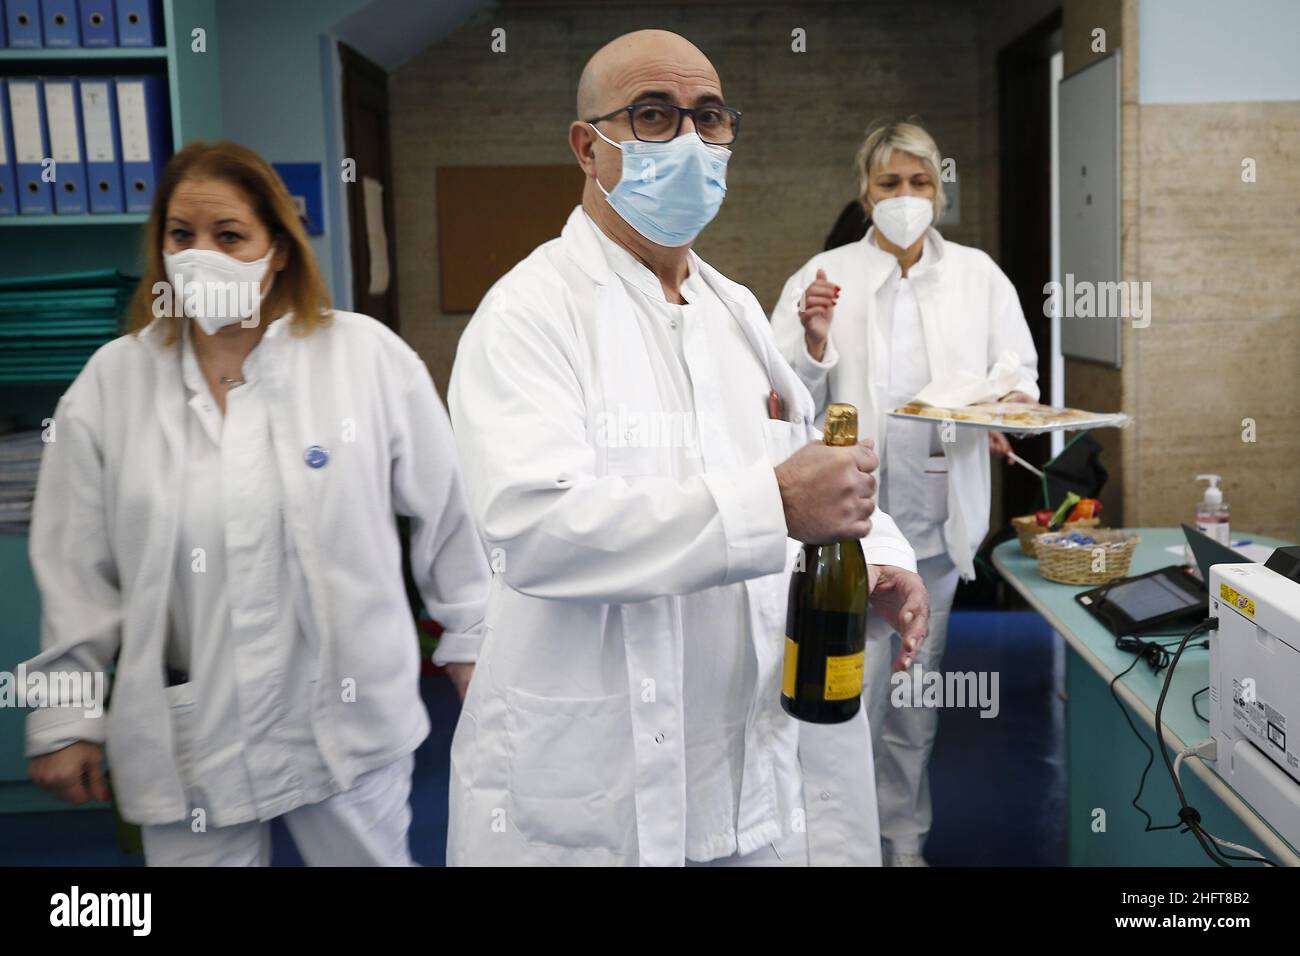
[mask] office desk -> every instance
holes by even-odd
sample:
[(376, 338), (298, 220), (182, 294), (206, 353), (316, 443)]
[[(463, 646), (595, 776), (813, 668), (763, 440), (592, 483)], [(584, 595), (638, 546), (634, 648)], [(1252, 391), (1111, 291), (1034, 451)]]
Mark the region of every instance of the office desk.
[[(1193, 835), (1171, 830), (1144, 833), (1145, 820), (1132, 805), (1147, 757), (1107, 685), (1133, 662), (1134, 655), (1117, 649), (1112, 635), (1073, 599), (1086, 588), (1048, 582), (1038, 573), (1036, 560), (1023, 555), (1014, 539), (993, 549), (993, 563), (1001, 574), (1065, 640), (1067, 649), (1066, 747), (1068, 778), (1068, 836), (1070, 865), (1212, 865)], [(1189, 803), (1200, 811), (1206, 829), (1216, 836), (1256, 849), (1286, 865), (1300, 865), (1296, 850), (1280, 838), (1249, 805), (1200, 759), (1188, 758), (1180, 773)], [(1139, 662), (1114, 688), (1155, 755), (1140, 801), (1157, 826), (1178, 822), (1178, 803), (1168, 773), (1157, 751), (1154, 714), (1165, 674), (1154, 675), (1145, 662)], [(1209, 650), (1189, 645), (1177, 667), (1164, 708), (1165, 741), (1172, 754), (1211, 735), (1208, 723), (1193, 712), (1191, 695), (1208, 685)], [(1142, 537), (1129, 571), (1133, 576), (1181, 561), (1164, 548), (1185, 541), (1181, 529), (1130, 529)], [(1208, 718), (1208, 694), (1201, 694), (1196, 704)], [(1280, 545), (1276, 539), (1252, 537), (1258, 545)]]

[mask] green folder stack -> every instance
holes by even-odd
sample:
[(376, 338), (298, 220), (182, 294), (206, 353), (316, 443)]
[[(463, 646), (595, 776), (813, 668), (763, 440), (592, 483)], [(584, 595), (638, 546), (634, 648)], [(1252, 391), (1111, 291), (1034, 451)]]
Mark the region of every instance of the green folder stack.
[(138, 280), (113, 271), (96, 271), (26, 278), (0, 279), (0, 384), (71, 382), (97, 348), (119, 335), (126, 306)]
[(0, 534), (26, 534), (30, 521), (41, 456), (44, 446), (42, 430), (31, 430), (0, 435)]

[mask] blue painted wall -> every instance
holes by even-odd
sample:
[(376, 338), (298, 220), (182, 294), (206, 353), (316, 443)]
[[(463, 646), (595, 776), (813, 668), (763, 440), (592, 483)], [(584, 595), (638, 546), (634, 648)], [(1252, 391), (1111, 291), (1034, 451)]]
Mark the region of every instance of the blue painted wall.
[(247, 145), (271, 162), (320, 162), (325, 164), (325, 235), (313, 239), (314, 249), (337, 306), (350, 309), (351, 301), (343, 196), (339, 173), (341, 139), (337, 119), (337, 78), (333, 43), (326, 34), (341, 20), (367, 6), (369, 0), (313, 0), (309, 3), (269, 3), (264, 0), (223, 0), (218, 5), (221, 66), (221, 94), (225, 138)]

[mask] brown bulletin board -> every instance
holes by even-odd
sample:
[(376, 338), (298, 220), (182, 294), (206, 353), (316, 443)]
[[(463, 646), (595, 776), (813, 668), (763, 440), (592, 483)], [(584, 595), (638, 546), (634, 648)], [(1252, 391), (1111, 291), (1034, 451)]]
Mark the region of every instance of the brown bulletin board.
[(475, 309), (492, 284), (539, 245), (558, 236), (572, 209), (580, 203), (585, 176), (576, 164), (548, 166), (442, 166), (436, 170), (436, 199), (442, 312), (467, 314)]

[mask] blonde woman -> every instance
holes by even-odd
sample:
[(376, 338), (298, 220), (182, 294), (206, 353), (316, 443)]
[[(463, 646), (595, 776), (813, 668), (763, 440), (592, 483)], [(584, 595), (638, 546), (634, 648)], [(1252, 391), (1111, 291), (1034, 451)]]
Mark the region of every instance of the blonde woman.
[(60, 401), (40, 473), (31, 532), (31, 558), (43, 602), (42, 652), (26, 664), (29, 674), (112, 673), (112, 700), (105, 720), (81, 708), (40, 706), (27, 718), (29, 773), (41, 787), (73, 803), (107, 798), (103, 749), (107, 746), (114, 796), (124, 819), (140, 824), (149, 865), (267, 865), (270, 854), (269, 819), (282, 816), (308, 865), (408, 865), (412, 756), (431, 726), (418, 693), (418, 643), (404, 584), (395, 514), (412, 519), (411, 569), (429, 610), (446, 628), (439, 654), (462, 691), (477, 653), (490, 574), (468, 510), (448, 417), (420, 358), (381, 322), (331, 309), (310, 246), (285, 187), (269, 165), (249, 149), (230, 143), (194, 143), (173, 157), (159, 186), (145, 234), (144, 275), (130, 313), (131, 331), (98, 351)]
[[(942, 442), (938, 424), (893, 420), (885, 415), (933, 381), (946, 381), (962, 369), (983, 377), (1006, 352), (1015, 353), (1018, 379), (1002, 401), (1037, 401), (1037, 355), (1013, 285), (986, 253), (944, 239), (934, 227), (945, 207), (940, 151), (930, 134), (914, 123), (890, 123), (871, 128), (855, 158), (860, 201), (872, 224), (862, 240), (815, 255), (786, 284), (771, 318), (779, 347), (816, 398), (820, 415), (829, 402), (848, 402), (859, 408), (861, 437), (874, 439), (882, 462), (879, 506), (893, 516), (911, 545), (930, 596), (930, 633), (913, 666), (925, 672), (941, 667), (949, 615), (959, 577), (974, 578), (974, 554), (988, 531), (991, 487), (990, 450), (1003, 455), (1009, 449), (1004, 435), (959, 429)], [(922, 853), (931, 820), (927, 767), (939, 716), (934, 708), (890, 707), (890, 662), (899, 650), (869, 642), (864, 698), (872, 730), (885, 861), (897, 865), (925, 865)]]

